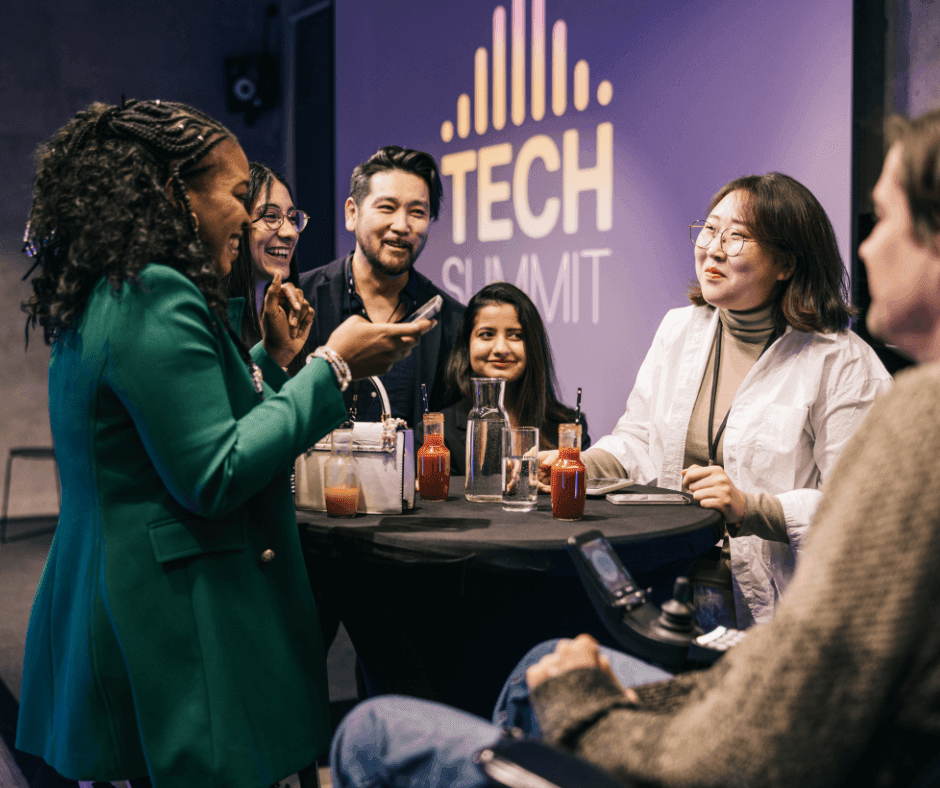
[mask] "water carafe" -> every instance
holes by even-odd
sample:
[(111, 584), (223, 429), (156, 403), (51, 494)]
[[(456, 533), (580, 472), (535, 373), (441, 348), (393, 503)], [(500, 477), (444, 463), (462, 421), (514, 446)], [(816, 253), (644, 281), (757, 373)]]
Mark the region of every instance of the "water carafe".
[(477, 502), (500, 503), (502, 499), (502, 429), (510, 424), (509, 417), (504, 405), (505, 380), (500, 378), (471, 378), (470, 382), (473, 395), (473, 409), (469, 412), (466, 445), (466, 459), (465, 496), (467, 500)]

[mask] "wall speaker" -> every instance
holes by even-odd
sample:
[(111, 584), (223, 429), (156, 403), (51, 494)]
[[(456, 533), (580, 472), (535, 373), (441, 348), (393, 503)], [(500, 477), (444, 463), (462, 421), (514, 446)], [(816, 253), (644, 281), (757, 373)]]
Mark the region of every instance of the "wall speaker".
[(255, 54), (251, 55), (225, 58), (224, 65), (226, 76), (226, 104), (229, 112), (246, 112), (246, 120), (250, 122), (259, 114), (277, 107), (280, 100), (280, 85), (277, 60), (272, 54)]

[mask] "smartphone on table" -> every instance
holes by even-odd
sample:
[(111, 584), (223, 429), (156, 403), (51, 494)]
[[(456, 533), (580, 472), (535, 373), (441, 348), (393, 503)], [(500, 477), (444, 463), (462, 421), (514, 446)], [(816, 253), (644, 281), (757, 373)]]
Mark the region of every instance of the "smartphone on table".
[(677, 493), (613, 493), (606, 496), (607, 500), (611, 503), (617, 505), (656, 505), (667, 504), (682, 505), (690, 503), (690, 499), (684, 495)]

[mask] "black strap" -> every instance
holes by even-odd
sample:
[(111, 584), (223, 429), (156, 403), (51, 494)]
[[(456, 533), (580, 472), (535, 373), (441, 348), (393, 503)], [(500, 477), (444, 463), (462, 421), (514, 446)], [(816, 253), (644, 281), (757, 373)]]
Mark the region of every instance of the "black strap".
[[(719, 314), (718, 325), (715, 340), (714, 363), (708, 426), (708, 439), (709, 465), (715, 465), (717, 461), (717, 451), (720, 440), (727, 423), (730, 407), (719, 427), (717, 433), (713, 439), (713, 427), (720, 365), (723, 330), (723, 323)], [(775, 327), (762, 350), (758, 358), (759, 359), (780, 335)]]

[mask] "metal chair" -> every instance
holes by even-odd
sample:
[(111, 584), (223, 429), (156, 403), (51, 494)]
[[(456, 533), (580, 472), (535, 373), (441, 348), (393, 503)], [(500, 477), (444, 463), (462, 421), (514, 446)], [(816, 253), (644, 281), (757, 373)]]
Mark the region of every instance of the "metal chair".
[[(61, 508), (61, 489), (58, 474), (57, 465), (53, 448), (41, 447), (16, 447), (9, 450), (6, 466), (2, 510), (0, 517), (0, 543), (7, 542), (8, 510), (13, 460), (18, 458), (25, 460), (52, 460), (55, 474), (56, 489), (60, 508)], [(15, 538), (23, 538), (53, 531), (55, 526), (31, 531)]]

